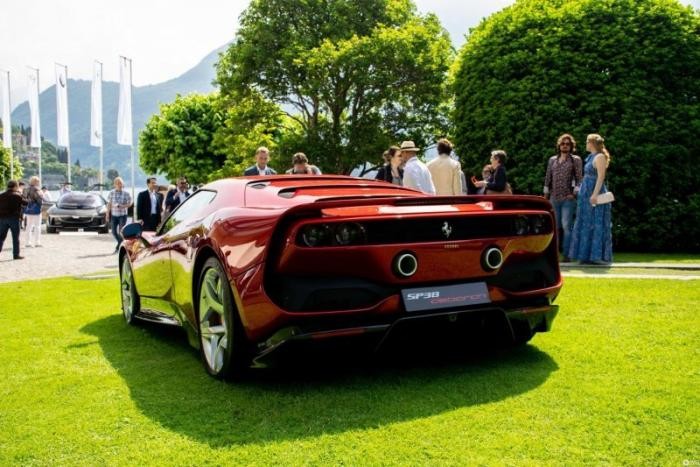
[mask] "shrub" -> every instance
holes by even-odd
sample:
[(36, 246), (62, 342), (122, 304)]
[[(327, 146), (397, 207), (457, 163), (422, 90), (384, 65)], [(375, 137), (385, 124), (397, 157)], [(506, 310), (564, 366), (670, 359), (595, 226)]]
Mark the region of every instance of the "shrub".
[(516, 192), (541, 193), (547, 160), (554, 152), (554, 144), (559, 133), (573, 133), (585, 157), (585, 138), (588, 133), (602, 133), (612, 156), (607, 185), (617, 197), (613, 213), (614, 240), (617, 248), (648, 250), (700, 250), (700, 216), (698, 196), (700, 137), (700, 14), (672, 0), (521, 0), (494, 15), (472, 30), (453, 70), (455, 105), (453, 120), (457, 150), (465, 162), (465, 171), (479, 173), (479, 167), (488, 160), (489, 150), (499, 147), (509, 151), (508, 176)]

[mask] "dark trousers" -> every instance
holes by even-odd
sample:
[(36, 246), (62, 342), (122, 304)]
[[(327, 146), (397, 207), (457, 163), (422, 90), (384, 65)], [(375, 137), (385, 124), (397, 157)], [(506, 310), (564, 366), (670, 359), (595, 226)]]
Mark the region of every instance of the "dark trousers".
[(126, 223), (127, 215), (120, 216), (116, 216), (112, 215), (110, 220), (112, 233), (117, 243), (116, 249), (118, 249), (122, 241), (122, 238), (120, 232)]
[(160, 215), (156, 214), (150, 214), (147, 218), (143, 220), (143, 231), (156, 231), (159, 224), (161, 220)]
[(13, 217), (4, 217), (0, 219), (0, 252), (2, 249), (9, 230), (12, 234), (13, 256), (16, 259), (20, 254), (20, 222), (19, 218)]

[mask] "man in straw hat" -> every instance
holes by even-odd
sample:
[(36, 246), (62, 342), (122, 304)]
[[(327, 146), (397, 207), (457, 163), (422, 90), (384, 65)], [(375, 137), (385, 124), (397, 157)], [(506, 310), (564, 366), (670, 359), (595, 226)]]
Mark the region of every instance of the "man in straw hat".
[(416, 147), (413, 141), (403, 141), (400, 146), (401, 156), (405, 164), (403, 180), (403, 186), (421, 191), (425, 193), (434, 195), (436, 192), (430, 172), (425, 164), (416, 157), (420, 149)]

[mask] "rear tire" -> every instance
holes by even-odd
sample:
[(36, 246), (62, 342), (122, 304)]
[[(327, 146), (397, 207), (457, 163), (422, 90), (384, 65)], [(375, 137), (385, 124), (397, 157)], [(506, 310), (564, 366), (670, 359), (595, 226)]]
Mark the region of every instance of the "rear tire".
[(230, 285), (222, 266), (216, 258), (209, 258), (204, 264), (199, 277), (197, 299), (197, 330), (200, 343), (200, 355), (206, 371), (212, 376), (223, 379), (233, 379), (240, 376), (249, 363), (247, 355), (247, 342), (240, 318), (236, 309)]
[(120, 272), (120, 277), (122, 312), (126, 323), (130, 325), (135, 325), (137, 320), (136, 317), (140, 310), (140, 297), (136, 290), (132, 270), (127, 256), (125, 255), (122, 261), (122, 266)]

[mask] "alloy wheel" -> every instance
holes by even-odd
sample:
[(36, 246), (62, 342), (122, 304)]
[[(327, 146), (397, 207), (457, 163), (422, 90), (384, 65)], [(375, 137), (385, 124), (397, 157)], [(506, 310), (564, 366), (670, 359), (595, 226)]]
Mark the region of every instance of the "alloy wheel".
[(127, 258), (124, 258), (121, 277), (121, 289), (122, 309), (124, 317), (127, 323), (131, 323), (134, 313), (135, 292), (134, 290), (132, 276), (132, 271)]
[(225, 283), (216, 268), (211, 268), (206, 271), (202, 281), (199, 302), (199, 326), (202, 349), (203, 354), (209, 367), (214, 374), (221, 373), (226, 359), (226, 353), (229, 343), (229, 339), (224, 302)]

